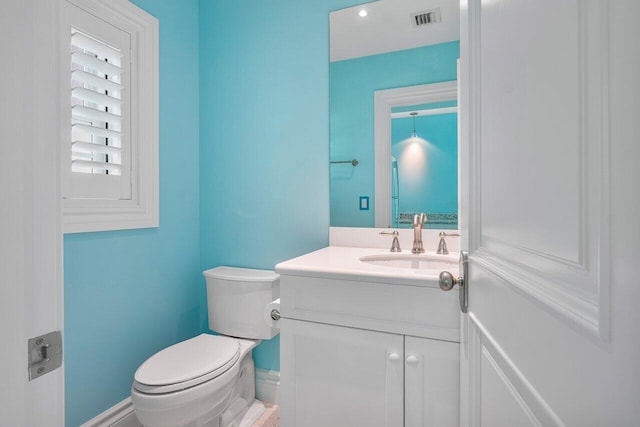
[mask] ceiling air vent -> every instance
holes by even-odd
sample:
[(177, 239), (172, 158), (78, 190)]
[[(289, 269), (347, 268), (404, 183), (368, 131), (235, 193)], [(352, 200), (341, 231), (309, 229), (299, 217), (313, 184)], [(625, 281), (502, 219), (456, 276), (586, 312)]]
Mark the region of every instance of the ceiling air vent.
[(441, 21), (440, 7), (435, 9), (433, 9), (412, 14), (411, 17), (413, 27), (421, 27), (430, 24), (442, 22)]

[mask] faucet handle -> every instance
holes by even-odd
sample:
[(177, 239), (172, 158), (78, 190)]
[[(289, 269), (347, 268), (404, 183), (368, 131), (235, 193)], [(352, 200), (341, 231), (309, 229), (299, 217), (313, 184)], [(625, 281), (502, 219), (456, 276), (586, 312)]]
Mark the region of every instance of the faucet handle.
[(447, 255), (449, 252), (446, 244), (445, 237), (450, 236), (460, 236), (460, 234), (458, 233), (450, 233), (440, 232), (439, 235), (440, 239), (436, 253), (437, 254)]
[(452, 237), (456, 236), (460, 236), (460, 234), (458, 233), (452, 233), (440, 232), (439, 235), (439, 237), (444, 238), (442, 237), (447, 237), (452, 236)]
[(383, 235), (391, 235), (394, 237), (392, 242), (392, 246), (391, 247), (390, 252), (401, 252), (401, 248), (400, 247), (398, 237), (399, 233), (396, 229), (392, 232), (381, 232), (378, 234)]

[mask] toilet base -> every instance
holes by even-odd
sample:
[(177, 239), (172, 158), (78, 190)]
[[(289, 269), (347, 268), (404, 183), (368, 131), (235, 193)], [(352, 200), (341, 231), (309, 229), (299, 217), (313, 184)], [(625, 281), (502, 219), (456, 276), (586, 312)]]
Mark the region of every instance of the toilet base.
[(221, 422), (221, 426), (236, 427), (251, 427), (260, 417), (265, 411), (265, 407), (263, 403), (257, 400), (255, 400), (242, 415), (237, 417), (236, 419), (227, 424), (225, 424), (226, 419)]
[(220, 416), (220, 427), (249, 427), (261, 416), (265, 409), (264, 405), (259, 401), (255, 399), (255, 369), (253, 360), (250, 354), (241, 361), (240, 371), (228, 406)]
[[(233, 409), (228, 410), (221, 416), (215, 418), (208, 421), (202, 422), (195, 421), (191, 424), (187, 425), (183, 427), (251, 427), (260, 417), (265, 412), (265, 407), (263, 403), (257, 400), (256, 400), (247, 408), (245, 407), (243, 411), (239, 413), (234, 413)], [(235, 415), (235, 419), (231, 418)]]

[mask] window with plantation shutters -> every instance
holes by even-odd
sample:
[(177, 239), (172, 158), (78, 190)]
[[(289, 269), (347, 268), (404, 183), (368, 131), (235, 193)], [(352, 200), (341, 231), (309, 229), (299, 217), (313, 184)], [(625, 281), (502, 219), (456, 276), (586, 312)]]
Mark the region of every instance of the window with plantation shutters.
[(61, 147), (61, 160), (63, 181), (65, 232), (99, 231), (134, 228), (154, 227), (158, 225), (157, 115), (158, 111), (157, 53), (158, 49), (157, 20), (125, 0), (62, 0), (60, 24), (61, 40), (61, 118), (62, 124)]
[[(71, 91), (70, 95), (71, 123), (71, 190), (76, 197), (106, 199), (127, 199), (131, 198), (130, 167), (130, 139), (128, 97), (127, 92), (131, 89), (123, 84), (129, 72), (129, 52), (127, 43), (110, 44), (93, 34), (86, 33), (76, 28), (71, 28), (70, 67)], [(124, 33), (118, 41), (129, 41)]]

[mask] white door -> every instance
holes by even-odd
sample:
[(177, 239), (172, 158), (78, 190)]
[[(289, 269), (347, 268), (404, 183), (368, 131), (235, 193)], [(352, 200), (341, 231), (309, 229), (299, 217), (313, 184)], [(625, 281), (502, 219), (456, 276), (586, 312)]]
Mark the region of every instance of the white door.
[(27, 368), (27, 339), (62, 328), (62, 251), (58, 162), (58, 135), (55, 73), (57, 45), (55, 40), (56, 2), (32, 0), (3, 0), (0, 15), (0, 42), (2, 95), (0, 99), (0, 267), (0, 384), (0, 426), (62, 426), (64, 422), (64, 389), (62, 368), (29, 382)]
[(470, 256), (468, 316), (463, 316), (461, 355), (461, 425), (494, 427), (507, 426), (640, 426), (640, 287), (638, 276), (640, 250), (639, 201), (640, 166), (640, 25), (640, 3), (635, 0), (596, 1), (518, 0), (462, 0), (461, 53), (462, 220)]
[(288, 368), (282, 370), (282, 401), (289, 403), (281, 408), (281, 426), (286, 427), (352, 427), (357, 426), (380, 427), (403, 427), (403, 335), (398, 335), (289, 319), (281, 319), (281, 365)]

